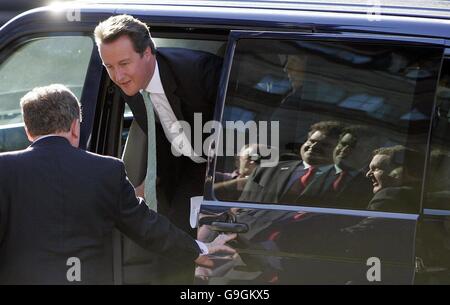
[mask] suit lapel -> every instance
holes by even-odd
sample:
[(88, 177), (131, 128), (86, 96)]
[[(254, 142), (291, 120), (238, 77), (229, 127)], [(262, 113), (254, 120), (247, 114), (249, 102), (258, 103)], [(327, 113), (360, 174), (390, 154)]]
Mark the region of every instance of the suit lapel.
[(327, 178), (334, 174), (335, 173), (334, 166), (335, 165), (329, 165), (331, 166), (322, 167), (318, 168), (317, 172), (315, 174), (312, 181), (308, 184), (302, 193), (301, 196), (316, 196), (321, 193), (324, 189), (324, 185), (327, 180)]
[(183, 120), (184, 118), (181, 109), (181, 102), (180, 98), (176, 94), (177, 84), (172, 70), (169, 65), (169, 64), (161, 53), (161, 52), (157, 51), (156, 56), (159, 69), (160, 73), (160, 76), (164, 91), (174, 113), (178, 120)]
[(358, 188), (363, 186), (361, 182), (362, 181), (366, 181), (365, 174), (364, 172), (360, 171), (355, 175), (347, 175), (347, 177), (345, 177), (343, 182), (342, 187), (338, 195), (345, 192), (350, 185), (354, 188), (356, 187)]
[(279, 198), (281, 198), (285, 193), (288, 189), (288, 183), (292, 174), (298, 166), (300, 166), (304, 169), (304, 165), (302, 161), (296, 161), (292, 163), (290, 163), (280, 167), (279, 176), (277, 183), (277, 187), (276, 194), (279, 194)]

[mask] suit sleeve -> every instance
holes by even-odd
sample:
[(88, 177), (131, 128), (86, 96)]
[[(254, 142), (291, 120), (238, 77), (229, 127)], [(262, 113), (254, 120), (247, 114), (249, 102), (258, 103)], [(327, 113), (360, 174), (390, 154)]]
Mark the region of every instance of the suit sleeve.
[(199, 68), (198, 68), (201, 73), (201, 78), (200, 80), (205, 90), (205, 98), (209, 104), (214, 105), (216, 101), (218, 90), (221, 74), (221, 70), (223, 61), (220, 57), (210, 55), (205, 57), (201, 64)]
[(173, 259), (180, 260), (184, 260), (192, 262), (198, 257), (200, 250), (195, 240), (183, 231), (175, 226), (165, 217), (149, 209), (143, 200), (136, 198), (133, 188), (126, 175), (123, 163), (121, 161), (121, 184), (116, 213), (116, 224), (119, 230), (140, 245), (148, 250)]
[(261, 195), (264, 190), (262, 186), (259, 184), (259, 180), (261, 176), (263, 171), (261, 167), (257, 167), (253, 172), (248, 178), (241, 195), (238, 200), (240, 201), (257, 202), (262, 200)]

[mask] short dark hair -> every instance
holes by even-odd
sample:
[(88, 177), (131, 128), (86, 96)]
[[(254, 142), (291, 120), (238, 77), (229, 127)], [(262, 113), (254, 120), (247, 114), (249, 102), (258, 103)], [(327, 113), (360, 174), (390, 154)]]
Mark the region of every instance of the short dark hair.
[(371, 152), (377, 147), (381, 147), (382, 140), (378, 133), (376, 128), (371, 128), (366, 125), (360, 125), (357, 124), (353, 125), (349, 125), (344, 127), (339, 137), (339, 141), (347, 134), (351, 134), (354, 138), (355, 142), (362, 143), (369, 146), (368, 149), (369, 158)]
[(370, 137), (374, 135), (373, 129), (370, 129), (368, 126), (364, 125), (348, 125), (342, 129), (342, 131), (340, 135), (340, 138), (344, 137), (346, 134), (350, 134), (354, 136), (357, 139)]
[(405, 155), (407, 150), (403, 145), (394, 145), (396, 146), (386, 147), (382, 147), (374, 150), (373, 152), (373, 156), (378, 155), (385, 155), (389, 157), (390, 159), (390, 164), (395, 165), (400, 165), (400, 166), (404, 164)]
[(310, 138), (314, 132), (319, 131), (324, 134), (328, 137), (330, 137), (338, 139), (341, 134), (343, 129), (345, 125), (342, 123), (338, 121), (322, 121), (314, 124), (310, 126), (310, 130), (308, 133), (308, 138)]
[(403, 182), (408, 184), (420, 182), (424, 167), (424, 160), (425, 162), (424, 154), (421, 152), (402, 145), (394, 145), (396, 146), (378, 148), (373, 151), (373, 156), (378, 155), (384, 155), (389, 156), (389, 166), (394, 167), (392, 168), (400, 167), (404, 169)]
[(155, 54), (156, 48), (151, 36), (148, 26), (143, 22), (129, 15), (115, 15), (117, 16), (112, 16), (98, 24), (95, 29), (94, 32), (95, 39), (97, 46), (103, 43), (110, 43), (125, 35), (129, 37), (132, 43), (134, 50), (142, 56), (147, 47), (150, 47), (152, 54)]
[(39, 136), (62, 132), (66, 132), (70, 131), (71, 124), (76, 119), (81, 120), (82, 117), (80, 104), (75, 96), (68, 88), (63, 85), (57, 84), (53, 84), (45, 87), (36, 87), (21, 98), (20, 104), (25, 125), (31, 136)]

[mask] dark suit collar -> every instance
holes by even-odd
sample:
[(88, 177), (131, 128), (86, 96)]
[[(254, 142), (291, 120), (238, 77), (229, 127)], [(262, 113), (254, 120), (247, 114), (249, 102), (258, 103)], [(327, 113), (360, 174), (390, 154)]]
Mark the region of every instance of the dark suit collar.
[(162, 53), (157, 50), (155, 55), (158, 65), (161, 81), (167, 98), (171, 106), (174, 113), (178, 120), (183, 120), (183, 115), (181, 109), (181, 102), (179, 98), (176, 93), (177, 88), (177, 84), (175, 76), (171, 68), (169, 63)]
[(30, 145), (30, 147), (36, 148), (37, 147), (42, 147), (52, 145), (64, 146), (71, 145), (69, 141), (65, 138), (60, 136), (50, 136), (48, 137), (47, 137), (40, 139), (37, 140)]

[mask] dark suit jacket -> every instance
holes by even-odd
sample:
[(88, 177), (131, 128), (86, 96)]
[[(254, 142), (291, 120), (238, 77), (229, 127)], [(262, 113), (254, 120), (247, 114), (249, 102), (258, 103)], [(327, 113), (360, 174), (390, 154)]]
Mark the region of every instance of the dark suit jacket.
[(284, 196), (289, 188), (289, 182), (294, 171), (298, 168), (303, 168), (303, 161), (285, 161), (272, 168), (260, 168), (256, 169), (249, 179), (239, 200), (254, 202), (267, 202), (293, 204), (300, 204), (320, 206), (329, 206), (347, 208), (365, 208), (371, 196), (370, 184), (362, 172), (358, 173), (351, 177), (344, 179), (342, 189), (338, 192), (331, 192), (332, 181), (334, 181), (335, 170), (334, 165), (322, 166), (318, 168), (311, 181), (303, 191), (299, 195), (297, 199), (293, 201), (287, 201)]
[(0, 154), (0, 284), (66, 284), (67, 260), (71, 257), (78, 257), (81, 261), (81, 284), (105, 284), (113, 283), (112, 230), (116, 227), (143, 247), (176, 260), (192, 261), (198, 256), (199, 250), (195, 241), (182, 231), (173, 226), (167, 219), (149, 210), (143, 201), (139, 201), (135, 196), (134, 191), (126, 176), (123, 163), (115, 158), (101, 156), (72, 147), (67, 140), (61, 137), (50, 137), (37, 141), (25, 150)]
[[(291, 176), (295, 170), (299, 167), (303, 169), (304, 168), (303, 161), (281, 161), (277, 166), (265, 168), (261, 167), (258, 168), (250, 175), (239, 200), (253, 202), (265, 202), (278, 203), (287, 190), (289, 186), (288, 184)], [(312, 179), (314, 180), (318, 173), (316, 173)]]
[(389, 212), (408, 213), (418, 213), (420, 205), (420, 187), (401, 186), (399, 187), (390, 187), (384, 188), (375, 193), (373, 197), (369, 203), (368, 208), (370, 210)]
[(331, 165), (324, 168), (321, 174), (316, 176), (316, 177), (308, 186), (302, 194), (301, 199), (314, 205), (317, 205), (323, 207), (327, 206), (354, 209), (365, 209), (369, 201), (372, 197), (372, 190), (370, 181), (365, 177), (365, 173), (361, 171), (356, 171), (352, 173), (348, 173), (342, 180), (340, 190), (336, 191), (333, 190), (332, 185), (336, 178), (336, 170), (334, 165)]

